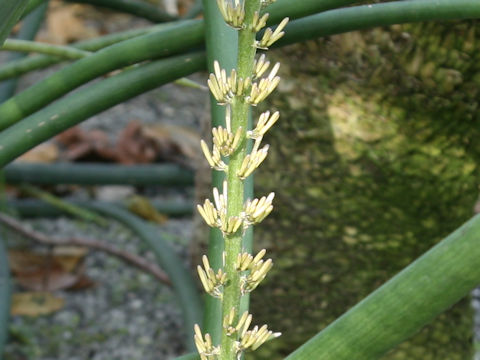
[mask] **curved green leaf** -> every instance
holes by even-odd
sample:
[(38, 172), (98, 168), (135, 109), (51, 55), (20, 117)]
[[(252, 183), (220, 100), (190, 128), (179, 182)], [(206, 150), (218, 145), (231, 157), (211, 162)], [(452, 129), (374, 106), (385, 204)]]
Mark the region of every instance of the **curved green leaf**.
[(480, 268), (477, 263), (480, 256), (480, 215), (477, 215), (458, 229), (413, 263), (354, 307), (317, 335), (286, 358), (288, 360), (370, 360), (377, 359), (401, 342), (414, 334), (438, 315), (456, 303), (480, 283)]
[(427, 21), (472, 19), (480, 18), (480, 0), (405, 0), (369, 5), (365, 5), (327, 11), (319, 14), (306, 17), (287, 25), (284, 38), (280, 39), (277, 45), (281, 46), (325, 36), (382, 26), (407, 23)]
[(29, 149), (93, 115), (121, 102), (159, 86), (170, 82), (174, 80), (205, 68), (205, 56), (202, 52), (157, 61), (128, 70), (116, 76), (109, 78), (62, 99), (25, 119), (0, 133), (0, 166), (2, 167)]
[(13, 27), (23, 13), (28, 2), (28, 0), (2, 0), (0, 3), (0, 45), (3, 43)]

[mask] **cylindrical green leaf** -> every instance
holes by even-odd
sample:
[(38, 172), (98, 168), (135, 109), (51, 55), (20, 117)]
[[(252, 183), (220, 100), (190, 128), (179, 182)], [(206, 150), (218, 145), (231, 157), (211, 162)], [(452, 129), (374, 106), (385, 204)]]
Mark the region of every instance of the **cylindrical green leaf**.
[(98, 185), (114, 184), (119, 185), (132, 185), (141, 186), (148, 185), (171, 186), (192, 186), (194, 182), (193, 179), (193, 172), (174, 164), (136, 165), (95, 164), (81, 163), (62, 163), (48, 164), (15, 162), (5, 167), (4, 170), (5, 181), (10, 184), (26, 183), (40, 185), (65, 184)]
[(79, 60), (73, 64), (59, 71), (0, 105), (0, 129), (4, 129), (19, 120), (38, 110), (54, 100), (86, 82), (106, 73), (138, 62), (166, 56), (179, 52), (197, 44), (203, 40), (203, 23), (195, 20), (189, 20), (170, 27), (163, 31), (145, 35), (116, 44), (102, 50), (92, 55)]
[(12, 28), (18, 20), (23, 13), (28, 2), (28, 0), (2, 0), (0, 3), (0, 45), (2, 45), (4, 41), (10, 32)]
[[(56, 217), (66, 214), (59, 209), (41, 200), (31, 199), (9, 200), (6, 204), (7, 208), (13, 208), (21, 217)], [(181, 202), (175, 201), (157, 201), (153, 200), (152, 204), (157, 211), (170, 217), (176, 217), (191, 216), (193, 211), (193, 203), (190, 201)], [(130, 208), (130, 203), (128, 200), (125, 202), (106, 202), (108, 205), (125, 207), (126, 208)], [(73, 204), (77, 204), (77, 202), (72, 202)], [(80, 206), (83, 203), (79, 203)]]
[[(145, 28), (131, 30), (115, 33), (87, 40), (72, 44), (71, 46), (86, 51), (96, 51), (119, 42), (150, 33), (162, 30), (169, 26), (173, 26), (170, 24), (162, 24)], [(16, 77), (32, 71), (44, 68), (50, 65), (64, 61), (64, 59), (56, 57), (44, 55), (34, 55), (27, 58), (6, 64), (0, 67), (0, 80)]]
[(99, 112), (128, 99), (166, 83), (200, 70), (205, 67), (205, 56), (202, 52), (161, 60), (137, 67), (83, 89), (34, 114), (0, 133), (0, 163), (2, 167), (29, 149)]
[(175, 17), (168, 14), (163, 11), (161, 11), (159, 7), (144, 1), (138, 0), (65, 0), (69, 2), (82, 3), (90, 4), (94, 6), (104, 7), (138, 16), (144, 18), (153, 22), (164, 22), (171, 21), (176, 19)]
[(378, 358), (401, 342), (414, 334), (431, 321), (436, 316), (456, 303), (480, 283), (480, 214), (470, 220), (401, 272), (366, 298), (333, 323), (286, 358), (288, 360), (372, 360)]
[[(44, 19), (48, 5), (48, 1), (37, 8), (23, 20), (22, 25), (15, 39), (31, 40), (34, 39)], [(17, 79), (11, 79), (0, 83), (0, 103), (5, 101), (14, 95), (17, 84)], [(15, 63), (26, 56), (28, 54), (22, 53), (13, 53), (8, 56), (7, 63), (11, 64)]]
[(91, 55), (92, 53), (72, 47), (59, 45), (55, 45), (44, 43), (32, 41), (17, 39), (7, 39), (4, 43), (0, 48), (0, 51), (31, 52), (44, 53), (42, 54), (50, 55), (67, 59), (80, 59), (87, 56)]
[(406, 23), (427, 21), (473, 19), (480, 17), (480, 2), (476, 0), (404, 0), (377, 4), (358, 6), (328, 11), (292, 22), (286, 27), (284, 38), (278, 41), (278, 46), (286, 45), (315, 38), (375, 27)]

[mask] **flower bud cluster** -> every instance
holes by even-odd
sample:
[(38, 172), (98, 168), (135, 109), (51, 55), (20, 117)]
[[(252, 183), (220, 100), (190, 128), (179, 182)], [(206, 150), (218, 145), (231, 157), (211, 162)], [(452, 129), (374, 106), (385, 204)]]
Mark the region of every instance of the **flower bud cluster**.
[(246, 350), (255, 350), (260, 346), (267, 341), (280, 336), (282, 333), (275, 333), (268, 329), (267, 324), (260, 327), (256, 326), (249, 330), (250, 325), (252, 321), (252, 315), (246, 311), (241, 315), (236, 324), (233, 323), (236, 316), (236, 309), (232, 308), (229, 314), (223, 319), (223, 327), (229, 336), (237, 336), (238, 340), (234, 343), (238, 354)]
[(266, 252), (265, 248), (254, 257), (247, 253), (243, 253), (238, 255), (236, 265), (237, 270), (243, 272), (248, 272), (248, 275), (241, 275), (241, 293), (245, 294), (254, 290), (266, 276), (270, 269), (272, 268), (273, 264), (272, 259), (264, 260), (262, 259)]
[[(232, 126), (232, 112), (240, 103), (242, 107), (257, 105), (268, 97), (276, 88), (281, 80), (277, 74), (281, 65), (277, 63), (272, 66), (263, 53), (253, 63), (250, 70), (242, 70), (243, 77), (234, 69), (227, 73), (216, 60), (213, 65), (214, 70), (208, 79), (208, 85), (213, 96), (219, 105), (226, 105), (225, 126), (219, 126), (212, 129), (212, 148), (202, 139), (201, 148), (211, 168), (227, 173), (228, 184), (238, 184), (238, 179), (243, 181), (255, 171), (268, 155), (269, 145), (261, 145), (264, 136), (279, 119), (279, 113), (267, 111), (261, 114), (253, 129), (244, 128), (237, 123), (234, 130)], [(229, 288), (235, 288), (239, 297), (253, 291), (263, 280), (273, 265), (272, 259), (264, 259), (266, 252), (265, 248), (254, 256), (246, 252), (236, 253), (227, 252), (227, 262), (221, 268), (216, 271), (212, 269), (206, 256), (202, 257), (203, 266), (197, 266), (199, 278), (206, 293), (229, 304), (227, 300), (232, 298)], [(213, 202), (208, 199), (196, 208), (209, 227), (217, 228), (221, 231), (226, 242), (238, 240), (249, 227), (260, 223), (273, 211), (274, 192), (260, 198), (249, 199), (241, 206), (234, 197), (228, 199), (227, 182), (225, 180), (221, 193), (218, 188), (213, 188)], [(235, 304), (224, 308), (222, 345), (214, 345), (209, 334), (203, 336), (199, 327), (195, 326), (195, 343), (202, 360), (230, 359), (234, 355), (239, 359), (244, 351), (255, 350), (264, 343), (281, 335), (270, 331), (266, 325), (250, 327), (253, 316), (247, 312), (239, 314)], [(284, 30), (288, 22), (287, 17), (273, 29), (267, 27), (257, 41), (254, 35), (266, 26), (269, 15), (248, 6), (250, 13), (246, 14), (246, 1), (255, 1), (258, 9), (268, 6), (276, 0), (217, 0), (218, 8), (226, 23), (252, 39), (251, 45), (246, 50), (251, 52), (250, 62), (257, 49), (267, 49), (284, 36)], [(250, 152), (245, 151), (248, 140), (254, 142)], [(232, 348), (236, 354), (231, 353)]]

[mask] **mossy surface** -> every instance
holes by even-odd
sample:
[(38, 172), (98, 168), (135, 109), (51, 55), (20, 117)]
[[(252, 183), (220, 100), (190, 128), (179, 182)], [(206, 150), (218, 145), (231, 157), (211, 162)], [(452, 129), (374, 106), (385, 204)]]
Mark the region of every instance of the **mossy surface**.
[[(480, 52), (474, 40), (480, 29), (476, 22), (406, 25), (348, 34), (286, 48), (271, 55), (283, 64), (281, 85), (265, 108), (280, 110), (283, 116), (265, 140), (272, 145), (269, 156), (256, 175), (257, 195), (276, 191), (275, 210), (264, 223), (256, 228), (256, 246), (268, 248), (275, 264), (265, 283), (251, 296), (255, 322), (268, 324), (273, 330), (284, 332), (282, 337), (270, 343), (256, 356), (267, 359), (280, 358), (308, 339), (472, 216), (478, 193), (478, 164), (480, 160), (480, 117), (477, 111), (480, 80)], [(384, 357), (393, 360), (408, 359), (463, 360), (472, 357), (472, 319), (469, 302), (466, 298), (415, 336)]]

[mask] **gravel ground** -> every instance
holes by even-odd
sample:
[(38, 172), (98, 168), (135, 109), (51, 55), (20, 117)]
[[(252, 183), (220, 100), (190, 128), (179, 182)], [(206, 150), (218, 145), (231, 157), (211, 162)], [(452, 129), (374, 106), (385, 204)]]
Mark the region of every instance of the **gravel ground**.
[[(54, 293), (65, 300), (65, 307), (52, 315), (34, 318), (17, 316), (13, 317), (11, 326), (14, 334), (7, 351), (10, 356), (6, 359), (37, 359), (42, 360), (65, 359), (71, 360), (90, 359), (100, 360), (115, 359), (170, 359), (184, 352), (181, 315), (173, 292), (150, 276), (135, 269), (110, 256), (93, 251), (86, 258), (86, 274), (97, 284), (92, 288), (79, 291), (66, 291)], [(139, 253), (154, 262), (154, 255), (147, 251), (145, 245), (127, 229), (114, 222), (105, 228), (65, 218), (52, 219), (41, 219), (29, 221), (36, 230), (62, 237), (76, 236), (101, 239), (133, 253)], [(186, 241), (190, 238), (191, 222), (188, 218), (180, 220), (170, 220), (158, 229)], [(185, 243), (175, 243), (174, 246), (180, 256), (186, 261)]]

